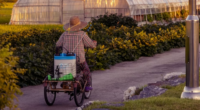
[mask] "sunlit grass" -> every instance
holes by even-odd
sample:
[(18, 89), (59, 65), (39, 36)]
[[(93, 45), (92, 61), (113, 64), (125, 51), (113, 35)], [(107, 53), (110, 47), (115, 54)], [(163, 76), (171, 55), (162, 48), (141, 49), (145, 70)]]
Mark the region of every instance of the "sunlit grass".
[(0, 9), (0, 24), (8, 24), (10, 20), (13, 6), (15, 3), (11, 2), (8, 2), (4, 4), (6, 5), (1, 8)]
[(42, 29), (43, 30), (54, 29), (58, 28), (56, 29), (63, 29), (63, 25), (0, 25), (0, 31), (1, 29), (0, 34), (2, 34), (8, 32), (17, 32), (22, 31), (29, 30), (33, 28)]

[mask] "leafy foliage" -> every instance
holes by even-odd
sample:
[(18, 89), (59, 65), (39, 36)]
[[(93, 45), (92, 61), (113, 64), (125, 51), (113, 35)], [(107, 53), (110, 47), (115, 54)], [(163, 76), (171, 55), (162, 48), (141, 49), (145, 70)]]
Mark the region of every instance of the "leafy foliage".
[(23, 86), (40, 84), (45, 76), (49, 73), (47, 72), (52, 72), (51, 68), (53, 64), (54, 47), (56, 42), (61, 34), (62, 34), (63, 30), (51, 29), (53, 30), (46, 30), (46, 31), (38, 29), (32, 29), (28, 31), (24, 31), (16, 33), (12, 32), (13, 33), (6, 33), (1, 36), (1, 41), (4, 41), (4, 45), (9, 44), (7, 43), (12, 43), (11, 47), (12, 47), (16, 48), (14, 52), (14, 56), (19, 56), (19, 66), (28, 70), (23, 76), (19, 74), (18, 75), (20, 81), (17, 85)]
[(6, 106), (13, 110), (17, 108), (17, 104), (14, 103), (13, 99), (17, 99), (16, 94), (20, 95), (23, 93), (19, 90), (21, 89), (15, 84), (18, 82), (18, 78), (16, 74), (24, 75), (22, 74), (27, 70), (23, 69), (20, 69), (17, 65), (19, 58), (14, 56), (13, 57), (13, 53), (10, 49), (10, 44), (9, 44), (4, 47), (1, 44), (0, 47), (1, 47), (0, 50), (0, 109), (4, 109)]
[(153, 22), (153, 17), (151, 15), (147, 15), (147, 21), (152, 22)]
[(156, 14), (156, 19), (154, 20), (161, 21), (163, 19), (162, 15), (163, 14), (160, 13)]
[(181, 12), (180, 11), (176, 11), (176, 18), (180, 18), (181, 16)]
[(161, 21), (164, 20), (168, 22), (169, 22), (173, 19), (171, 18), (177, 18), (175, 19), (180, 18), (185, 19), (188, 15), (189, 11), (184, 9), (180, 10), (179, 10), (175, 12), (166, 12), (154, 14), (150, 15), (152, 14), (144, 15), (146, 16), (144, 17), (145, 19), (147, 15), (147, 21), (149, 22), (153, 22), (154, 18), (152, 17), (155, 16), (155, 20), (157, 21)]
[[(92, 39), (93, 39), (97, 40), (99, 45), (103, 46), (106, 50), (107, 54), (102, 54), (100, 54), (105, 56), (96, 56), (96, 61), (98, 65), (95, 66), (97, 67), (92, 68), (93, 70), (100, 69), (102, 70), (110, 67), (110, 66), (122, 61), (132, 61), (136, 60), (141, 56), (152, 56), (156, 54), (157, 53), (162, 53), (163, 51), (167, 51), (171, 49), (171, 48), (182, 47), (185, 45), (185, 28), (184, 23), (169, 24), (169, 26), (151, 25), (145, 25), (141, 27), (134, 27), (130, 28), (125, 26), (117, 27), (114, 26), (108, 27), (103, 24), (95, 23), (91, 26), (92, 23), (88, 23), (90, 24), (83, 29)], [(94, 50), (90, 50), (90, 53), (97, 53), (102, 49), (96, 49)], [(96, 62), (91, 59), (90, 58), (90, 62)], [(112, 53), (112, 57), (111, 54), (107, 53)]]
[(189, 13), (189, 11), (184, 9), (180, 11), (181, 15), (182, 18), (185, 19)]
[(97, 18), (92, 18), (91, 22), (93, 23), (91, 24), (98, 23), (102, 23), (108, 27), (113, 26), (117, 27), (121, 27), (123, 24), (123, 26), (132, 27), (132, 26), (136, 27), (137, 25), (136, 19), (135, 21), (133, 18), (127, 16), (117, 15), (117, 13), (115, 14), (109, 14), (107, 13), (103, 15), (97, 16)]
[(165, 12), (161, 15), (163, 15), (163, 19), (166, 21), (169, 21), (171, 17), (170, 18), (170, 13), (169, 12)]
[[(88, 34), (90, 38), (95, 40), (99, 43), (96, 49), (89, 49), (86, 55), (88, 64), (90, 65), (97, 64), (90, 70), (102, 70), (107, 69), (111, 66), (122, 61), (132, 61), (136, 60), (141, 56), (152, 56), (157, 53), (161, 53), (164, 51), (170, 50), (171, 48), (182, 47), (185, 45), (185, 24), (183, 23), (169, 24), (168, 26), (156, 25), (145, 25), (140, 27), (136, 27), (132, 25), (126, 26), (121, 25), (120, 27), (116, 26), (117, 25), (108, 27), (108, 26), (102, 23), (97, 22), (101, 22), (97, 19), (96, 22), (90, 22), (83, 30)], [(4, 42), (4, 46), (9, 43), (12, 43), (11, 47), (17, 48), (14, 52), (14, 56), (19, 56), (19, 67), (24, 68), (28, 70), (24, 75), (18, 75), (20, 81), (17, 85), (24, 86), (31, 85), (40, 84), (45, 76), (49, 73), (53, 73), (53, 61), (54, 47), (56, 42), (64, 30), (59, 29), (43, 30), (39, 29), (31, 29), (27, 30), (15, 33), (16, 32), (8, 32), (1, 35), (0, 40)], [(103, 23), (104, 19), (101, 19)]]

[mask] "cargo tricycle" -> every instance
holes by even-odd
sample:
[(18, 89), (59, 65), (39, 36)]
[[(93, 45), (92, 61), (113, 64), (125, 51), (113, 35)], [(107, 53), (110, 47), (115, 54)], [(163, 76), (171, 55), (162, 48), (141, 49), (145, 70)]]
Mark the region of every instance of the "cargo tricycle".
[[(82, 106), (84, 99), (89, 99), (90, 96), (92, 91), (90, 90), (89, 92), (85, 92), (85, 89), (87, 82), (83, 77), (82, 69), (77, 59), (76, 54), (72, 53), (62, 53), (58, 56), (54, 56), (54, 74), (50, 74), (43, 80), (44, 88), (44, 96), (46, 104), (50, 106), (54, 104), (56, 98), (56, 94), (60, 92), (68, 93), (66, 94), (70, 95), (69, 101), (70, 99), (70, 101), (74, 99), (75, 103), (78, 107)], [(60, 83), (60, 87), (59, 85)]]

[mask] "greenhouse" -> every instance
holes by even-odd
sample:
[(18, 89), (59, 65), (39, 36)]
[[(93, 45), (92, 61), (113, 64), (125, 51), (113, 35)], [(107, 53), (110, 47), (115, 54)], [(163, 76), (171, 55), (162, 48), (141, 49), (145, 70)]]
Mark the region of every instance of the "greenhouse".
[[(90, 21), (92, 17), (96, 17), (100, 15), (104, 15), (105, 13), (112, 14), (110, 13), (115, 14), (116, 12), (119, 16), (121, 14), (124, 16), (129, 16), (140, 22), (141, 21), (147, 21), (147, 19), (149, 15), (151, 17), (155, 14), (167, 12), (170, 12), (170, 16), (174, 17), (179, 16), (178, 12), (179, 12), (184, 9), (184, 10), (188, 10), (188, 0), (18, 0), (14, 6), (12, 12), (12, 16), (10, 22), (10, 24), (64, 24), (69, 22), (69, 18), (74, 15), (79, 16), (81, 20), (89, 22)], [(200, 4), (200, 0), (196, 0), (197, 2), (197, 11), (199, 14)]]

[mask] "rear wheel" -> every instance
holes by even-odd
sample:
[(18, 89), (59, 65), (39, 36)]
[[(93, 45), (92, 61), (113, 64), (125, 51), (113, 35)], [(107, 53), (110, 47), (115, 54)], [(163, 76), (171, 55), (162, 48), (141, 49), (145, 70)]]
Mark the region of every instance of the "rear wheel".
[[(77, 84), (77, 87), (74, 88), (74, 100), (75, 100), (75, 102), (78, 107), (82, 106), (84, 101), (84, 91), (83, 92), (81, 91), (80, 86), (79, 84)], [(81, 84), (82, 88), (84, 87), (84, 82), (83, 82), (83, 79), (81, 79), (79, 80), (80, 83)], [(84, 90), (84, 89), (83, 90)]]
[(49, 92), (50, 86), (48, 83), (46, 87), (44, 87), (44, 96), (46, 103), (46, 104), (50, 106), (54, 104), (56, 96), (56, 92), (50, 91)]

